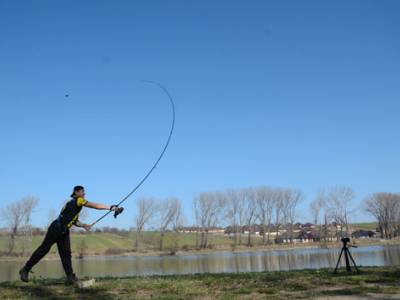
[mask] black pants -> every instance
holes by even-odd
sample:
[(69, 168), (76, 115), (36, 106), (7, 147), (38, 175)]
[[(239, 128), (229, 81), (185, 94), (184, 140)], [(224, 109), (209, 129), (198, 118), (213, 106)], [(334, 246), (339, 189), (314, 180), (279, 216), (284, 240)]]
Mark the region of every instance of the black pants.
[(35, 251), (25, 265), (26, 270), (30, 271), (50, 250), (53, 244), (57, 243), (58, 250), (62, 263), (65, 272), (67, 276), (72, 275), (73, 273), (71, 259), (71, 250), (69, 230), (67, 229), (62, 229), (60, 224), (57, 220), (52, 223), (48, 229), (47, 233), (42, 243)]

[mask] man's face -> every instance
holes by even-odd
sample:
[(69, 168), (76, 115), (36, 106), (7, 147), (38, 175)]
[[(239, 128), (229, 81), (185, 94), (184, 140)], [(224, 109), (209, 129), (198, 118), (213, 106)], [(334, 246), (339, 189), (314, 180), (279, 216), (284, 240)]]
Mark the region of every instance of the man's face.
[(75, 193), (77, 197), (81, 197), (84, 198), (85, 196), (85, 191), (86, 190), (82, 189), (75, 192)]

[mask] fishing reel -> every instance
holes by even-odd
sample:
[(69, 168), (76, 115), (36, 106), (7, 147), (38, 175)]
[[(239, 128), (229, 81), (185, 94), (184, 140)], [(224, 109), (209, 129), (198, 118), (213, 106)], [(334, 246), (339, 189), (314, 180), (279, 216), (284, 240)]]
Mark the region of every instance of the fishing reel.
[[(114, 212), (114, 218), (117, 218), (118, 215), (122, 213), (124, 209), (123, 207), (119, 207), (116, 205), (112, 205), (111, 208), (111, 210), (115, 211)], [(112, 209), (116, 208), (115, 210)]]
[(123, 212), (124, 208), (122, 207), (118, 207), (118, 208), (114, 213), (114, 218), (118, 218), (116, 217)]

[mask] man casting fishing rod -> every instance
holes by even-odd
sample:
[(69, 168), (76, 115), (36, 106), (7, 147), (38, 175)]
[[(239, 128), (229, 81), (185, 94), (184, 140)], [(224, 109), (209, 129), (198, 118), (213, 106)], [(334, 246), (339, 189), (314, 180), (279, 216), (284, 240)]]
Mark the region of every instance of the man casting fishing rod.
[(75, 186), (71, 195), (71, 199), (66, 203), (57, 219), (52, 222), (42, 243), (35, 251), (25, 265), (20, 271), (20, 277), (22, 281), (27, 282), (29, 281), (29, 272), (50, 250), (53, 244), (57, 243), (58, 250), (64, 270), (67, 276), (66, 284), (72, 284), (78, 281), (77, 277), (73, 272), (71, 260), (71, 250), (69, 229), (73, 225), (77, 227), (81, 227), (88, 231), (91, 229), (91, 225), (81, 223), (78, 218), (83, 206), (99, 210), (107, 210), (114, 211), (116, 215), (122, 212), (123, 208), (116, 205), (105, 205), (87, 201), (85, 198), (85, 191), (83, 186)]

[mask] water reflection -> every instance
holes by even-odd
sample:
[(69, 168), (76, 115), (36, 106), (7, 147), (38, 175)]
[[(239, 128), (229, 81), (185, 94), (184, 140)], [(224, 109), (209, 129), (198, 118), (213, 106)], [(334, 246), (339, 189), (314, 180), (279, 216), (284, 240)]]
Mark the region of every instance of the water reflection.
[[(75, 272), (80, 276), (120, 276), (137, 275), (142, 276), (158, 274), (162, 275), (175, 274), (230, 272), (252, 272), (280, 270), (311, 269), (335, 266), (340, 249), (314, 249), (300, 249), (265, 251), (235, 253), (227, 252), (181, 256), (166, 256), (128, 257), (112, 257), (108, 256), (92, 257), (73, 261)], [(400, 264), (400, 245), (391, 246), (372, 246), (350, 249), (358, 265), (363, 266), (377, 266), (396, 265)], [(39, 263), (34, 269), (36, 277), (59, 277), (63, 276), (62, 264), (57, 260), (46, 260)], [(9, 281), (18, 279), (18, 271), (23, 262), (15, 261), (0, 261), (0, 281)]]

